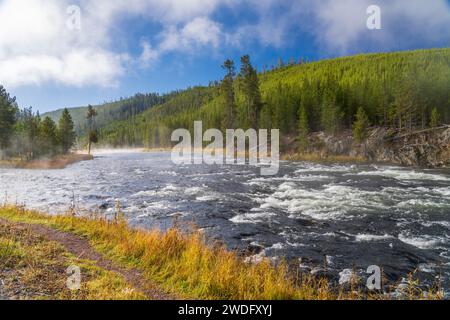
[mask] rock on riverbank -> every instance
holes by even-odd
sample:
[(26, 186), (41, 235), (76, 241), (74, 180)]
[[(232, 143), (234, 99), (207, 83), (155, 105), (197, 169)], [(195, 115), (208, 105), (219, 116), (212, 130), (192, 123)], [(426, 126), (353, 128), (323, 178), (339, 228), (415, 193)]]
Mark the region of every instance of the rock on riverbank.
[[(309, 137), (309, 147), (304, 154), (314, 154), (320, 159), (324, 159), (336, 157), (341, 157), (344, 159), (363, 159), (369, 162), (389, 163), (407, 166), (412, 166), (434, 168), (450, 167), (450, 126), (443, 126), (439, 128), (415, 131), (410, 133), (397, 133), (385, 128), (379, 127), (371, 129), (367, 139), (362, 143), (357, 143), (354, 139), (350, 130), (338, 135), (329, 135), (323, 132), (312, 133)], [(297, 157), (301, 159), (302, 155), (295, 154), (287, 147), (286, 153), (294, 159)], [(291, 146), (291, 150), (295, 149), (296, 141), (292, 139), (285, 144)]]

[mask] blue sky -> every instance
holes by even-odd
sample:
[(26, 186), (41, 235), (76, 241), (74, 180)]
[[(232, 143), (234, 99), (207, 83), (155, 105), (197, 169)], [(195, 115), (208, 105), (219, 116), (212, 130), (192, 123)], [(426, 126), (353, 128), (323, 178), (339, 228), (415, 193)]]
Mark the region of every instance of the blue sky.
[[(166, 92), (208, 82), (222, 77), (221, 63), (228, 57), (238, 61), (241, 55), (250, 54), (255, 65), (259, 66), (275, 64), (280, 57), (284, 60), (304, 58), (314, 60), (358, 53), (388, 51), (438, 47), (448, 47), (450, 43), (450, 6), (448, 0), (252, 0), (83, 0), (0, 0), (0, 82), (9, 92), (17, 97), (20, 107), (31, 106), (43, 112), (59, 108), (101, 103), (141, 92)], [(381, 30), (367, 29), (368, 7), (376, 4), (381, 10)]]

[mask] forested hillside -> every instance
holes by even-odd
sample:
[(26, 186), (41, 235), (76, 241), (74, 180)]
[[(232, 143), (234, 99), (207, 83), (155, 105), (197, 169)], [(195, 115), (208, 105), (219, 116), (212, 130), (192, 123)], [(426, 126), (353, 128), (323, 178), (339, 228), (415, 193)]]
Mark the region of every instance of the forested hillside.
[(218, 89), (214, 87), (196, 87), (182, 92), (174, 96), (166, 102), (143, 113), (129, 118), (127, 120), (114, 122), (100, 128), (100, 143), (116, 146), (137, 146), (158, 147), (170, 145), (171, 128), (189, 128), (193, 127), (193, 123), (186, 122), (186, 115), (198, 115), (200, 108), (206, 110), (202, 119), (208, 118), (210, 111), (215, 118), (215, 113), (221, 114), (220, 108), (212, 112), (210, 103), (219, 97)]
[[(98, 114), (96, 118), (96, 124), (100, 127), (115, 121), (125, 120), (134, 116), (156, 105), (162, 104), (175, 93), (162, 96), (158, 94), (152, 93), (150, 94), (137, 94), (130, 98), (123, 98), (117, 101), (111, 102), (96, 106), (95, 107)], [(88, 110), (88, 106), (84, 107), (72, 108), (70, 112), (75, 124), (75, 127), (77, 134), (82, 135), (86, 133), (87, 125), (86, 114)], [(44, 114), (43, 116), (48, 116), (55, 121), (60, 118), (64, 109)]]
[(450, 122), (450, 49), (437, 49), (395, 53), (362, 55), (310, 63), (282, 65), (270, 71), (259, 73), (253, 68), (248, 56), (242, 59), (240, 72), (236, 72), (233, 61), (228, 61), (224, 64), (225, 76), (221, 83), (213, 83), (208, 87), (197, 87), (172, 95), (163, 104), (140, 113), (135, 113), (125, 121), (116, 121), (100, 128), (101, 143), (116, 146), (135, 146), (158, 147), (170, 145), (170, 133), (176, 128), (192, 128), (194, 120), (203, 120), (205, 128), (248, 128), (257, 126), (261, 128), (278, 128), (286, 135), (305, 135), (312, 131), (326, 131), (334, 134), (344, 129), (356, 129), (361, 136), (365, 126), (373, 125), (389, 127), (399, 131), (412, 130)]

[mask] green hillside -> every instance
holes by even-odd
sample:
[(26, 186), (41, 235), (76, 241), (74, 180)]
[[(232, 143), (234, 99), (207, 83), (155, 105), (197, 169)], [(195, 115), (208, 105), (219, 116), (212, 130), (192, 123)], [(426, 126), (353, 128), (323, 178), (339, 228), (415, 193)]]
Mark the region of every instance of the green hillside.
[[(125, 120), (135, 116), (140, 113), (156, 105), (160, 105), (170, 98), (171, 94), (161, 96), (158, 94), (153, 93), (149, 94), (137, 94), (130, 98), (120, 99), (120, 100), (95, 106), (98, 113), (96, 120), (97, 126), (101, 127), (115, 121)], [(76, 132), (80, 135), (85, 134), (87, 124), (86, 115), (88, 107), (84, 107), (72, 108), (69, 110), (74, 121)], [(64, 109), (58, 110), (44, 114), (43, 117), (48, 116), (56, 121), (60, 118)]]
[[(258, 74), (262, 103), (256, 120), (261, 128), (280, 128), (283, 134), (296, 135), (299, 131), (299, 124), (306, 125), (309, 131), (323, 130), (335, 133), (353, 127), (358, 109), (367, 115), (371, 124), (387, 126), (401, 131), (427, 127), (435, 120), (450, 123), (450, 49), (435, 49), (406, 52), (362, 55), (297, 65), (284, 66), (268, 72)], [(226, 105), (223, 89), (224, 83), (219, 83), (204, 87), (195, 87), (171, 96), (164, 103), (127, 118), (123, 121), (116, 121), (103, 126), (100, 131), (102, 143), (117, 146), (135, 146), (158, 147), (170, 145), (170, 133), (176, 128), (192, 128), (194, 120), (203, 120), (205, 128), (223, 128)], [(255, 122), (249, 108), (249, 104), (244, 77), (239, 74), (233, 80), (235, 107), (235, 127), (248, 128)], [(299, 117), (302, 109), (306, 118), (300, 124)]]

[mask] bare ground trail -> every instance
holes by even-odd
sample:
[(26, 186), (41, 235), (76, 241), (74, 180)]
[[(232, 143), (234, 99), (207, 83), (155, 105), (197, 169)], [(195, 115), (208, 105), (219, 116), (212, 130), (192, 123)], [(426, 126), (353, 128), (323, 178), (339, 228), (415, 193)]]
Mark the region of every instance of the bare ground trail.
[[(41, 237), (47, 241), (54, 242), (60, 244), (70, 253), (79, 259), (92, 261), (99, 268), (121, 275), (128, 284), (143, 294), (150, 300), (169, 300), (178, 299), (174, 295), (167, 293), (156, 284), (148, 281), (139, 270), (123, 268), (112, 261), (106, 258), (92, 247), (88, 240), (71, 233), (61, 231), (47, 227), (42, 225), (12, 222), (6, 219), (0, 218), (0, 227), (7, 228), (8, 230), (17, 229), (25, 230), (26, 232), (35, 236)], [(0, 298), (6, 298), (4, 296)]]

